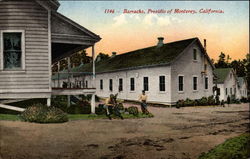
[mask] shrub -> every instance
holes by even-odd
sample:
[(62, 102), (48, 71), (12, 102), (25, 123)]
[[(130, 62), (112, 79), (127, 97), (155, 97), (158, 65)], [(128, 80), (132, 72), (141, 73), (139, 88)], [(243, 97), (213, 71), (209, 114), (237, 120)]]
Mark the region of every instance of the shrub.
[(244, 97), (242, 97), (240, 101), (243, 103), (247, 103), (248, 101), (248, 99)]
[(208, 105), (208, 101), (206, 97), (201, 97), (203, 98), (199, 99), (197, 104), (203, 106)]
[(128, 108), (128, 110), (129, 114), (133, 114), (134, 116), (138, 116), (139, 114), (138, 108), (134, 106), (132, 106)]
[(71, 106), (67, 108), (67, 113), (72, 114), (90, 114), (91, 112), (91, 106), (89, 102), (87, 101), (83, 101), (79, 102), (80, 103), (69, 105)]
[(40, 104), (36, 104), (38, 105), (31, 106), (26, 109), (20, 116), (24, 121), (40, 123), (58, 123), (67, 122), (68, 120), (67, 114), (63, 112), (63, 111), (58, 108), (54, 107), (48, 107), (44, 105)]
[(97, 108), (96, 107), (95, 111), (97, 115), (102, 115), (106, 114), (106, 111), (104, 107), (103, 108), (104, 105), (103, 104), (99, 104)]
[(209, 96), (207, 99), (207, 104), (210, 105), (215, 105), (216, 103), (216, 102), (213, 96)]
[(185, 105), (185, 101), (183, 100), (178, 100), (176, 104), (176, 108), (184, 107)]
[(195, 105), (195, 101), (188, 98), (184, 101), (184, 105), (187, 106), (194, 106)]

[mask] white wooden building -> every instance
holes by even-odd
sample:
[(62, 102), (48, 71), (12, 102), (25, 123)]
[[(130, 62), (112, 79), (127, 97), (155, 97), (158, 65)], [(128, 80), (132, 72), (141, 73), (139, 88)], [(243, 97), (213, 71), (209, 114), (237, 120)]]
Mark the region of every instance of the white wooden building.
[(243, 97), (247, 98), (247, 87), (246, 80), (242, 77), (237, 77), (236, 73), (233, 68), (218, 68), (214, 70), (215, 76), (216, 74), (217, 79), (214, 84), (217, 86), (218, 90), (219, 97), (220, 101), (222, 100), (226, 101), (228, 96), (232, 99), (233, 98), (240, 99)]
[[(92, 53), (94, 58), (94, 45), (102, 38), (57, 12), (57, 10), (60, 4), (57, 0), (21, 0), (1, 0), (0, 3), (0, 99), (11, 99), (44, 98), (48, 98), (48, 105), (50, 105), (50, 99), (52, 94), (81, 94), (86, 93), (95, 94), (95, 89), (70, 89), (52, 88), (51, 83), (51, 67), (53, 63), (76, 52), (76, 51), (92, 47)], [(93, 76), (93, 70), (91, 70), (92, 74)]]
[[(188, 98), (193, 99), (198, 99), (205, 96), (206, 97), (213, 95), (213, 71), (214, 67), (199, 39), (195, 38), (172, 42), (164, 44), (163, 42), (164, 38), (160, 37), (157, 45), (114, 56), (107, 60), (96, 62), (96, 79), (95, 83), (97, 90), (97, 95), (101, 97), (108, 97), (111, 93), (113, 94), (118, 93), (118, 98), (128, 100), (137, 101), (139, 96), (144, 89), (148, 97), (148, 102), (153, 103), (157, 103), (170, 105), (175, 103), (178, 99), (184, 99)], [(70, 81), (76, 85), (83, 87), (86, 87), (86, 83), (90, 84), (93, 82), (89, 76), (85, 76), (75, 75)], [(86, 64), (76, 69), (84, 72), (89, 72), (91, 69), (91, 65)], [(61, 78), (59, 85), (62, 86), (62, 82), (68, 80)], [(53, 78), (54, 85), (58, 85), (57, 79)]]

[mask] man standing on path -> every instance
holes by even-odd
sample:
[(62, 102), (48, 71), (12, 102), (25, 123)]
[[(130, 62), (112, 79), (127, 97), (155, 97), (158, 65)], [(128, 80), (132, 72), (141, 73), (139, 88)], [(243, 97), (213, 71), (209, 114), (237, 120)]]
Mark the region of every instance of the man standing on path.
[(146, 95), (144, 90), (143, 89), (141, 96), (140, 94), (139, 100), (141, 103), (141, 109), (143, 114), (149, 114), (149, 111), (147, 109), (147, 102), (146, 104), (147, 100), (147, 95)]

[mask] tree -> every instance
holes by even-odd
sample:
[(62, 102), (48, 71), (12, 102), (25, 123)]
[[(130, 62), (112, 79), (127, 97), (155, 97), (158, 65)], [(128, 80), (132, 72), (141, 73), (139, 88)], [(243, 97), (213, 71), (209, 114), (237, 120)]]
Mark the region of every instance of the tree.
[(215, 67), (218, 68), (225, 68), (229, 67), (227, 62), (229, 59), (230, 58), (229, 55), (226, 62), (226, 58), (225, 60), (226, 55), (222, 52), (221, 53), (219, 56), (219, 60), (218, 60), (216, 64), (215, 62)]
[(111, 57), (107, 54), (103, 53), (100, 52), (97, 56), (96, 61), (99, 61), (109, 59)]

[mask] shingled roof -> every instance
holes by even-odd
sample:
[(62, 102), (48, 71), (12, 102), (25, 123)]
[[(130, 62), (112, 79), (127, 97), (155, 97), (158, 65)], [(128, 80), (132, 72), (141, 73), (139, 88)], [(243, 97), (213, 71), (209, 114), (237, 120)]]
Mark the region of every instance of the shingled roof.
[(214, 70), (214, 73), (217, 77), (217, 83), (224, 83), (224, 82), (227, 77), (229, 73), (232, 69), (233, 68), (218, 68)]
[[(167, 43), (160, 47), (154, 46), (137, 50), (118, 55), (117, 55), (106, 60), (97, 62), (96, 65), (96, 72), (99, 73), (105, 72), (116, 71), (127, 69), (131, 69), (150, 66), (165, 64), (169, 64), (172, 61), (187, 47), (193, 42), (199, 38), (190, 38), (192, 39), (188, 39), (169, 43)], [(92, 71), (92, 65), (90, 64), (84, 66), (82, 71), (84, 71), (88, 72)]]
[[(153, 46), (146, 48), (140, 49), (117, 55), (106, 60), (102, 60), (96, 63), (95, 65), (96, 73), (101, 73), (117, 71), (133, 69), (139, 68), (150, 67), (154, 66), (167, 65), (171, 63), (173, 61), (191, 44), (196, 41), (200, 43), (199, 39), (197, 38), (192, 38), (190, 39), (186, 39), (184, 40), (167, 43), (161, 46), (162, 47)], [(89, 73), (92, 72), (92, 63), (90, 63), (78, 67), (77, 70), (80, 72), (85, 72)], [(77, 76), (76, 73), (75, 76)]]

